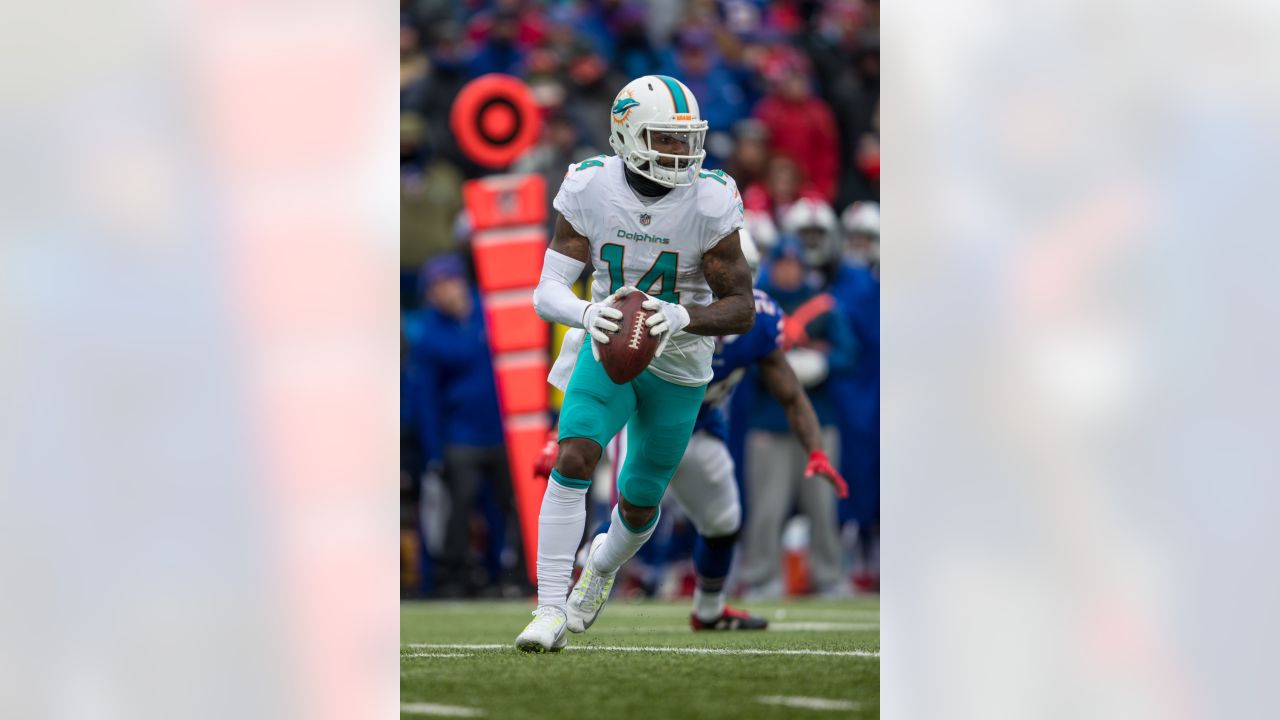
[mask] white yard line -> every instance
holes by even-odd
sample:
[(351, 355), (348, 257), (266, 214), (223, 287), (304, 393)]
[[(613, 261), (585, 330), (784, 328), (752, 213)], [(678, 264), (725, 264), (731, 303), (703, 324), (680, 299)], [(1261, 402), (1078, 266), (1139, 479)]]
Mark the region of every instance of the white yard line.
[[(570, 651), (599, 651), (644, 652), (705, 655), (782, 655), (805, 656), (857, 657), (880, 657), (880, 652), (863, 650), (839, 651), (804, 649), (709, 648), (644, 646), (613, 646), (581, 645), (564, 648)], [(414, 649), (471, 649), (475, 650), (514, 649), (511, 644), (424, 644), (416, 643), (403, 646)]]
[(412, 653), (408, 654), (402, 654), (400, 658), (419, 658), (430, 657), (461, 658), (472, 657), (474, 653)]
[(858, 708), (858, 703), (852, 701), (800, 696), (760, 696), (755, 699), (761, 704), (818, 710), (842, 711), (852, 710)]
[(428, 703), (402, 703), (400, 709), (402, 714), (454, 717), (480, 717), (485, 715), (484, 711), (476, 708)]

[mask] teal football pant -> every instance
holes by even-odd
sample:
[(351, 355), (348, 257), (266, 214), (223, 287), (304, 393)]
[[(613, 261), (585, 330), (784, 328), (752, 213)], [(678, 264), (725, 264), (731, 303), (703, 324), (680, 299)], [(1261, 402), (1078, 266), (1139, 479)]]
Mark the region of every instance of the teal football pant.
[[(592, 439), (603, 449), (625, 425), (628, 430), (628, 451), (618, 482), (620, 495), (633, 505), (640, 507), (653, 507), (659, 505), (667, 486), (687, 447), (707, 386), (682, 386), (662, 379), (647, 370), (628, 383), (620, 385), (614, 383), (591, 352), (591, 338), (587, 337), (580, 352), (563, 401), (559, 426), (559, 440), (578, 437)], [(588, 479), (569, 479), (568, 484), (581, 488), (591, 484)]]

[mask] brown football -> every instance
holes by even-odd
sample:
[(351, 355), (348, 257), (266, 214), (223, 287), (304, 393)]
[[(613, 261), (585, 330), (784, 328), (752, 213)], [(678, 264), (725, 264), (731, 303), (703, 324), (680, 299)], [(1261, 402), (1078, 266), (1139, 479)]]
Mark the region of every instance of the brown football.
[(611, 380), (617, 384), (627, 383), (639, 375), (651, 363), (659, 343), (659, 338), (651, 335), (649, 326), (644, 323), (653, 313), (641, 307), (646, 298), (643, 293), (631, 292), (613, 305), (623, 313), (622, 319), (615, 321), (622, 329), (612, 336), (607, 344), (597, 345), (601, 363)]

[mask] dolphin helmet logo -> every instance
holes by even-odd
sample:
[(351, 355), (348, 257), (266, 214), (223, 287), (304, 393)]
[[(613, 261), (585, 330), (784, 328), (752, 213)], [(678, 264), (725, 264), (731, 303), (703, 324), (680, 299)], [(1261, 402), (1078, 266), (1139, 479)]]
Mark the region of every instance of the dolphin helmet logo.
[(620, 124), (626, 120), (633, 108), (638, 107), (640, 103), (636, 100), (630, 97), (619, 98), (612, 108), (611, 112), (614, 118), (614, 122)]

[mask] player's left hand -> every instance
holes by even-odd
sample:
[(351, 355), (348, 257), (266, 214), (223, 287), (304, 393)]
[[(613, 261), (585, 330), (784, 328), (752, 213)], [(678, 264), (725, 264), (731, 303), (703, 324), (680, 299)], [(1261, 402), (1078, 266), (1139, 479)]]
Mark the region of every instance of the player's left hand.
[(839, 499), (848, 498), (848, 487), (846, 481), (836, 469), (832, 466), (828, 457), (823, 450), (815, 450), (810, 453), (805, 472), (805, 478), (809, 479), (817, 475), (823, 476), (831, 482), (835, 488)]
[(646, 294), (647, 300), (642, 304), (642, 308), (655, 312), (646, 322), (650, 329), (650, 335), (662, 337), (655, 353), (655, 357), (660, 357), (673, 334), (679, 332), (689, 324), (690, 318), (688, 311), (681, 305), (664, 301), (653, 297)]

